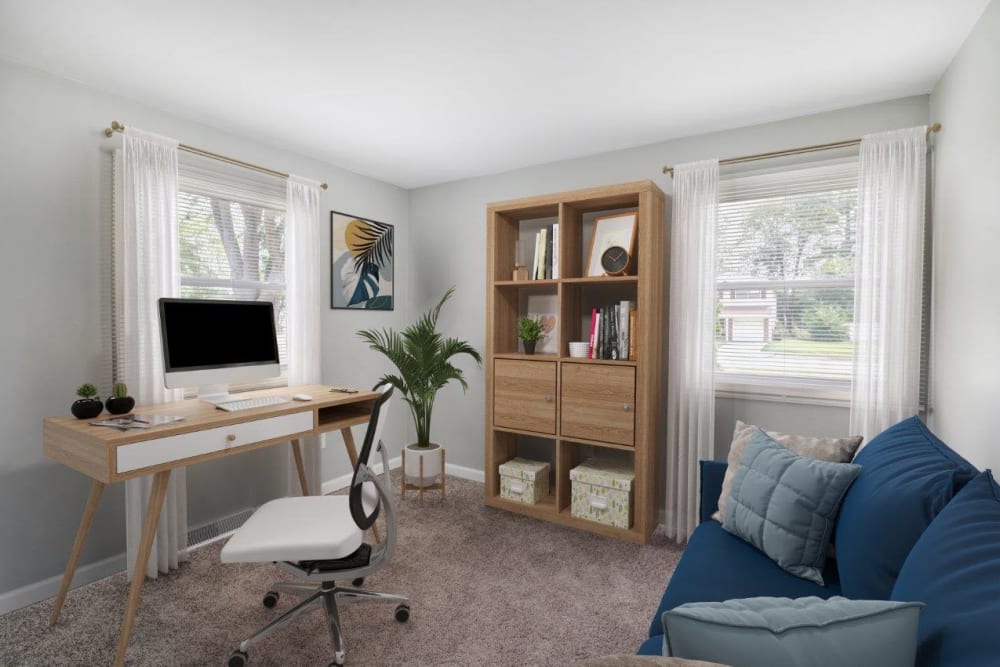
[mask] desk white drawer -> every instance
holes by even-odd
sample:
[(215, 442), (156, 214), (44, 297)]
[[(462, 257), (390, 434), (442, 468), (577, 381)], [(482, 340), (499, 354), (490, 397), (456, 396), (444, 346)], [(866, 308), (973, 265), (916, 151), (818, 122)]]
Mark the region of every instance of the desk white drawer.
[(313, 429), (313, 411), (301, 412), (172, 436), (117, 447), (117, 473), (123, 473), (277, 438), (308, 432)]

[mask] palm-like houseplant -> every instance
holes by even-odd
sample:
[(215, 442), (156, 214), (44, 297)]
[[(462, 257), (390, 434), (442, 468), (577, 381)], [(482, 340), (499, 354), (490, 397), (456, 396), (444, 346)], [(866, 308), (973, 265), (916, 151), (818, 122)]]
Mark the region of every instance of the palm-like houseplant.
[[(454, 356), (467, 355), (481, 365), (481, 354), (467, 342), (451, 337), (447, 338), (436, 329), (441, 309), (455, 291), (453, 287), (448, 289), (437, 305), (400, 332), (390, 329), (358, 331), (358, 335), (368, 343), (370, 348), (383, 354), (394, 364), (398, 372), (383, 375), (376, 386), (391, 385), (396, 389), (404, 402), (409, 406), (416, 430), (417, 442), (407, 448), (416, 455), (407, 460), (407, 478), (411, 483), (426, 486), (435, 482), (440, 465), (441, 446), (431, 442), (431, 419), (437, 392), (451, 381), (457, 381), (465, 391), (468, 386), (462, 370), (452, 363)], [(430, 477), (421, 478), (418, 471), (421, 457), (424, 461), (423, 469)]]

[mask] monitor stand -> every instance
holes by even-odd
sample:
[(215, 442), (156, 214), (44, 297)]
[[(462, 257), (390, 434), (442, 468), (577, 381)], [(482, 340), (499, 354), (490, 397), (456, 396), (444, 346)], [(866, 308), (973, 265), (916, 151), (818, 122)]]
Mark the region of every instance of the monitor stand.
[(197, 396), (198, 400), (214, 405), (229, 402), (236, 399), (228, 391), (228, 384), (213, 384), (209, 385), (203, 385), (199, 386)]

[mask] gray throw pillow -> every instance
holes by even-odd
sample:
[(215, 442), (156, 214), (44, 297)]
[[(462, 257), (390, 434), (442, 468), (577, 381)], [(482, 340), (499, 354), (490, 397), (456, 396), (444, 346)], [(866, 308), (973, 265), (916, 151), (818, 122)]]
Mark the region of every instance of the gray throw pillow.
[[(846, 463), (851, 462), (863, 439), (862, 435), (842, 438), (806, 436), (782, 433), (774, 431), (766, 431), (767, 435), (786, 448), (800, 455), (815, 459), (838, 463)], [(725, 473), (718, 503), (718, 510), (711, 517), (720, 522), (729, 497), (732, 481), (743, 455), (745, 449), (757, 426), (737, 420), (727, 460), (728, 466)]]
[(822, 571), (827, 555), (828, 546), (842, 498), (861, 470), (861, 466), (847, 463), (831, 463), (797, 455), (774, 441), (758, 428), (746, 448), (732, 484), (731, 494), (723, 516), (723, 528), (757, 547), (789, 573), (823, 585)]
[(838, 596), (826, 600), (816, 597), (794, 599), (759, 597), (721, 602), (689, 603), (663, 613), (664, 655), (749, 667), (842, 667), (846, 665), (858, 665), (886, 667), (913, 667), (915, 659), (919, 618), (924, 604), (917, 602), (898, 602), (875, 600), (850, 600)]

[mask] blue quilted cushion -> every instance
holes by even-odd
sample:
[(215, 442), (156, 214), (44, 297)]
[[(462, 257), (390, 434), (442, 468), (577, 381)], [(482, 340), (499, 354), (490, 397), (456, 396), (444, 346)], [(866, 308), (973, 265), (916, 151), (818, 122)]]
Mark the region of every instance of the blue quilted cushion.
[(860, 466), (846, 463), (832, 463), (798, 455), (779, 444), (758, 428), (752, 436), (733, 479), (730, 495), (722, 515), (724, 529), (748, 541), (762, 551), (789, 573), (823, 585), (822, 573), (835, 520), (843, 496), (861, 470)]
[(665, 655), (744, 667), (839, 667), (850, 666), (913, 667), (921, 603), (810, 597), (798, 599), (759, 597), (738, 600), (684, 605), (663, 614)]
[(978, 473), (975, 468), (933, 435), (917, 417), (911, 417), (882, 432), (857, 454), (854, 460), (863, 470), (844, 498), (836, 528), (837, 560), (843, 596), (857, 599), (888, 599), (901, 567), (912, 547), (937, 514), (947, 505), (957, 491)]
[(892, 592), (892, 600), (925, 602), (926, 608), (919, 624), (917, 667), (976, 667), (1000, 663), (1000, 559), (1000, 489), (988, 470), (968, 483), (931, 523), (906, 558)]

